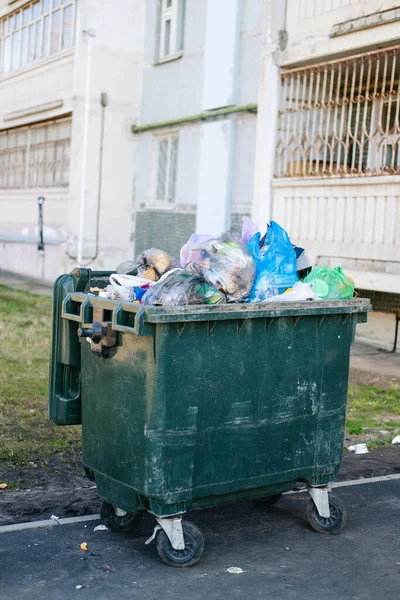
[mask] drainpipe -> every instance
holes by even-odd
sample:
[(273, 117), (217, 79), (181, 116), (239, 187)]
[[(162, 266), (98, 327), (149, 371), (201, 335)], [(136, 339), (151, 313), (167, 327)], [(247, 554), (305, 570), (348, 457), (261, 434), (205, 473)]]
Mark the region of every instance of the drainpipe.
[(95, 31), (90, 29), (82, 31), (88, 44), (87, 49), (86, 81), (85, 102), (83, 132), (82, 155), (81, 185), (80, 196), (79, 236), (78, 239), (78, 256), (77, 258), (78, 266), (82, 266), (83, 258), (84, 219), (85, 215), (86, 187), (87, 156), (88, 146), (88, 135), (90, 111), (91, 72), (92, 46), (93, 37), (95, 36)]

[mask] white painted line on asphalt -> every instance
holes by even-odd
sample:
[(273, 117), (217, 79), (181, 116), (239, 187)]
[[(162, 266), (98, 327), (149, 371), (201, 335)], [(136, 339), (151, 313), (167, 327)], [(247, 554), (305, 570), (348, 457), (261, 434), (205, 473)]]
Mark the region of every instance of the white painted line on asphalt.
[[(0, 534), (47, 527), (52, 527), (60, 525), (65, 525), (91, 521), (100, 519), (100, 514), (93, 514), (82, 516), (56, 519), (52, 519), (0, 526)], [(391, 481), (400, 479), (400, 474), (393, 474), (389, 475), (367, 478), (363, 478), (355, 480), (336, 482), (328, 486), (334, 488), (355, 486), (359, 485), (377, 483)], [(302, 490), (289, 492), (289, 494), (308, 491), (306, 488)]]

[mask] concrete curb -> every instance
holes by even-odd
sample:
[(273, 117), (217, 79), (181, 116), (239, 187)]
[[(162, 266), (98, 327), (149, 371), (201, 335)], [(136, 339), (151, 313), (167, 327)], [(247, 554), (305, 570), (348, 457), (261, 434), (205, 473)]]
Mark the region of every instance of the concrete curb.
[[(0, 533), (8, 533), (41, 528), (58, 526), (59, 525), (66, 525), (97, 520), (101, 519), (99, 514), (90, 515), (67, 518), (52, 519), (0, 526)], [(333, 483), (330, 487), (333, 488), (348, 487), (366, 484), (378, 483), (396, 480), (400, 480), (400, 474), (392, 474), (383, 476), (338, 482)], [(297, 493), (306, 491), (306, 489), (303, 490), (288, 492), (297, 494)]]
[(91, 515), (81, 516), (68, 518), (50, 519), (38, 521), (0, 526), (0, 533), (7, 533), (19, 531), (49, 527), (72, 524), (83, 522), (98, 520), (100, 519), (100, 514), (93, 514)]

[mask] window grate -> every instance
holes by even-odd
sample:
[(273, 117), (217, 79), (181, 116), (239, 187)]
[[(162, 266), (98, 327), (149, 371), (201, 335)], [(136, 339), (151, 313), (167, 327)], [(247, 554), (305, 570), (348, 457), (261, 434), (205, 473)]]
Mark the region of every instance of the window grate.
[(31, 188), (64, 187), (68, 186), (69, 177), (71, 118), (48, 122), (44, 124), (8, 130), (0, 132), (0, 188), (6, 189), (19, 188)]
[(164, 203), (170, 203), (175, 202), (176, 188), (178, 149), (179, 137), (177, 136), (170, 136), (159, 140), (158, 145), (157, 176), (157, 201), (160, 201)]
[(275, 170), (275, 177), (349, 176), (392, 175), (400, 173), (400, 45), (388, 49), (305, 67), (283, 71), (281, 75), (282, 89), (278, 123)]

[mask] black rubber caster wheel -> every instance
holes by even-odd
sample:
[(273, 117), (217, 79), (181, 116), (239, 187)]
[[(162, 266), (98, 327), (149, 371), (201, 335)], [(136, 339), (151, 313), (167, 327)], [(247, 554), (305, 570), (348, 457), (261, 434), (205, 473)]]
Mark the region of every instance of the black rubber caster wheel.
[(142, 518), (142, 514), (140, 513), (133, 514), (129, 513), (123, 516), (116, 515), (114, 509), (113, 505), (105, 501), (103, 501), (101, 505), (100, 512), (100, 516), (102, 520), (106, 522), (107, 525), (111, 530), (119, 532), (124, 532), (132, 530), (137, 527), (140, 522)]
[(281, 493), (273, 495), (264, 497), (262, 497), (253, 499), (252, 502), (257, 506), (268, 508), (274, 505), (281, 499), (282, 495)]
[(172, 567), (189, 567), (197, 563), (200, 559), (204, 550), (204, 538), (199, 528), (190, 522), (184, 521), (182, 524), (185, 546), (184, 550), (174, 550), (164, 530), (161, 530), (157, 537), (156, 546), (158, 554), (163, 562)]
[(312, 528), (319, 533), (330, 534), (337, 534), (345, 528), (348, 517), (346, 508), (343, 502), (335, 496), (329, 493), (329, 499), (330, 517), (326, 518), (320, 516), (312, 499), (310, 497), (307, 507), (307, 519)]

